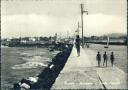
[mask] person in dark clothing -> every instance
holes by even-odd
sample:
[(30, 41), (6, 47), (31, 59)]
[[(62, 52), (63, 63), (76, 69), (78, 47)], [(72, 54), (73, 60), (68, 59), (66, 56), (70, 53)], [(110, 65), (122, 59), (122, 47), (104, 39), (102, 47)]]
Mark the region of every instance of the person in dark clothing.
[(113, 66), (114, 61), (115, 57), (114, 59), (114, 53), (112, 51), (110, 57), (112, 68)]
[(80, 39), (78, 34), (76, 37), (75, 43), (77, 51), (78, 56), (80, 56)]
[(96, 60), (98, 61), (98, 67), (100, 67), (101, 57), (101, 55), (99, 51), (96, 56)]
[(107, 68), (107, 63), (108, 57), (106, 53), (106, 51), (103, 55), (104, 62), (103, 63), (103, 67), (105, 62), (106, 62), (106, 66)]

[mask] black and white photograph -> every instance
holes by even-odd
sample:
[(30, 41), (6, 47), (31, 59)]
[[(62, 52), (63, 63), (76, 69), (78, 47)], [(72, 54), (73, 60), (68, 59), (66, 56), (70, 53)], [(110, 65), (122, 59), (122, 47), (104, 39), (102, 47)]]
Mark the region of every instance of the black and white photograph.
[(92, 90), (101, 89), (105, 90), (112, 89), (128, 89), (128, 80), (127, 76), (128, 72), (128, 46), (127, 13), (127, 0), (1, 0), (1, 90), (70, 90), (90, 89)]

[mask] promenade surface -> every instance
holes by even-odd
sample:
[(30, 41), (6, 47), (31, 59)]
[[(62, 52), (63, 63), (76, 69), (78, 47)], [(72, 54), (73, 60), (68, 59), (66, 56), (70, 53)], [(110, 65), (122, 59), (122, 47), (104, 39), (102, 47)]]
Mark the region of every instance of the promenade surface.
[(77, 57), (77, 53), (75, 47), (73, 47), (72, 51), (63, 69), (57, 78), (51, 89), (126, 89), (127, 87), (126, 77), (126, 73), (125, 73), (120, 69), (115, 66), (114, 67), (108, 66), (110, 67), (97, 67), (96, 54), (97, 52), (91, 50), (87, 48), (81, 49), (80, 57)]

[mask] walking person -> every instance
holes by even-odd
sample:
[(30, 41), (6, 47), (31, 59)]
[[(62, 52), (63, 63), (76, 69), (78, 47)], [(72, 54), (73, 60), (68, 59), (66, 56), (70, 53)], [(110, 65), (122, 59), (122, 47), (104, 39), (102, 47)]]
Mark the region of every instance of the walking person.
[(105, 53), (103, 55), (104, 62), (103, 63), (103, 67), (105, 62), (106, 63), (106, 67), (107, 67), (107, 63), (108, 57), (106, 53), (106, 50)]
[(114, 59), (114, 53), (112, 51), (110, 57), (112, 68), (113, 66), (114, 61), (115, 57)]
[(77, 51), (77, 55), (80, 56), (80, 38), (78, 34), (76, 37), (75, 43)]
[(101, 55), (99, 51), (96, 56), (96, 60), (98, 61), (98, 67), (100, 67), (101, 57)]

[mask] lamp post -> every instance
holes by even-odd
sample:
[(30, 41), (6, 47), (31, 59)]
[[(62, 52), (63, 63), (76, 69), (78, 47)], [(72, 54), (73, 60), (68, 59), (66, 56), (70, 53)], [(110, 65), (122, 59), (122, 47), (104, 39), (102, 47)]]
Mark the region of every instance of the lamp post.
[(84, 34), (83, 29), (83, 15), (85, 12), (88, 16), (88, 11), (84, 11), (83, 8), (83, 4), (81, 4), (81, 21), (82, 27), (81, 25), (82, 29), (82, 48), (84, 48), (84, 39), (83, 32)]

